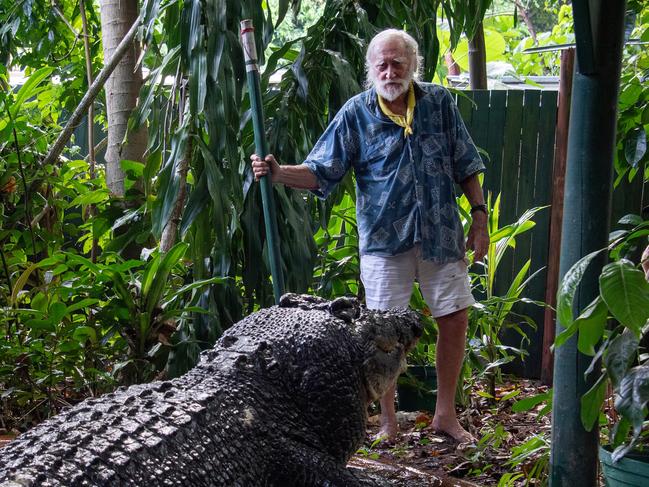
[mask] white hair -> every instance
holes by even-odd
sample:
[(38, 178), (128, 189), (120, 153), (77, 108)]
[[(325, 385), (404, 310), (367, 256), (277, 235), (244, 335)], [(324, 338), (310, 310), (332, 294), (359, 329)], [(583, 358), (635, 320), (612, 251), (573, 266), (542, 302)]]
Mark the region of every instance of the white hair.
[(419, 49), (417, 41), (409, 34), (403, 30), (395, 29), (392, 28), (381, 31), (372, 38), (368, 46), (366, 53), (366, 61), (365, 65), (366, 71), (366, 76), (365, 87), (370, 88), (373, 83), (370, 74), (370, 59), (373, 51), (378, 44), (390, 38), (398, 38), (403, 42), (410, 59), (410, 67), (413, 80), (419, 80), (420, 76), (420, 71), (422, 63), (422, 58), (419, 54)]

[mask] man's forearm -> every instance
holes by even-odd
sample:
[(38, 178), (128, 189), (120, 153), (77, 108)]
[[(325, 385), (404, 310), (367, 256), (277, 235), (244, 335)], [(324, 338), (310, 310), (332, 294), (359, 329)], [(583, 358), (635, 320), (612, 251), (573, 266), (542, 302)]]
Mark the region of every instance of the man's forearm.
[(320, 188), (317, 179), (308, 167), (303, 164), (298, 165), (283, 165), (279, 166), (279, 172), (274, 182), (281, 183), (292, 188), (312, 190)]
[(478, 173), (477, 173), (470, 176), (460, 183), (460, 185), (471, 206), (475, 206), (477, 205), (484, 204), (484, 196), (478, 177)]

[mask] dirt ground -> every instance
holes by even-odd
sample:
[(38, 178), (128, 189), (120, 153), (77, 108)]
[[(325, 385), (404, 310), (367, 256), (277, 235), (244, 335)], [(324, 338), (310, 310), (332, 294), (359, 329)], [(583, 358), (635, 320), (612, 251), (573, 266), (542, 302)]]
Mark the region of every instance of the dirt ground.
[[(457, 444), (449, 438), (435, 433), (430, 427), (433, 414), (426, 412), (398, 413), (400, 433), (393, 443), (371, 441), (378, 431), (378, 416), (371, 416), (368, 427), (368, 439), (363, 448), (350, 461), (350, 467), (358, 468), (375, 477), (386, 479), (396, 486), (466, 486), (471, 485), (496, 486), (503, 476), (512, 482), (503, 485), (544, 485), (534, 480), (526, 484), (526, 477), (535, 468), (542, 467), (543, 454), (547, 460), (549, 453), (550, 415), (539, 415), (543, 403), (526, 412), (512, 412), (512, 405), (517, 401), (547, 392), (547, 387), (535, 381), (515, 379), (497, 388), (497, 399), (493, 405), (485, 398), (476, 393), (472, 395), (470, 406), (460, 414), (460, 421), (471, 434), (479, 440), (476, 444)], [(536, 443), (527, 456), (518, 465), (509, 464), (517, 452), (516, 448), (530, 440)], [(547, 440), (534, 440), (535, 435)]]

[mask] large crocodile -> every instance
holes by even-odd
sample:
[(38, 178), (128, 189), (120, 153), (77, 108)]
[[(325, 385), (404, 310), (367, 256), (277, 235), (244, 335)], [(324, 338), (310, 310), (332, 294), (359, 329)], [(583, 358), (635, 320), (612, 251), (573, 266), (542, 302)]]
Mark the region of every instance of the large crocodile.
[(199, 365), (178, 379), (123, 388), (99, 398), (88, 399), (28, 431), (0, 451), (0, 486), (119, 485), (254, 486), (258, 485), (333, 486), (373, 485), (345, 465), (361, 444), (365, 435), (368, 404), (380, 397), (405, 365), (405, 355), (422, 333), (422, 325), (414, 312), (404, 310), (368, 311), (352, 299), (342, 298), (330, 302), (310, 296), (285, 295), (279, 305), (253, 313), (229, 329), (212, 349), (203, 353)]

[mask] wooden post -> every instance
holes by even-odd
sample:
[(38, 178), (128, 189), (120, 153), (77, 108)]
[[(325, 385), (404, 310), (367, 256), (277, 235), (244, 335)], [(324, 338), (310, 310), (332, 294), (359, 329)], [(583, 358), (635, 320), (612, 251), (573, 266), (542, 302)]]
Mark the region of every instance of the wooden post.
[[(617, 115), (617, 109), (625, 20), (626, 1), (608, 2), (600, 0), (590, 0), (586, 2), (575, 2), (574, 17), (577, 50), (574, 76), (567, 153), (559, 278), (561, 279), (581, 257), (608, 245)], [(553, 379), (552, 430), (549, 487), (591, 487), (598, 484), (598, 446), (599, 432), (597, 423), (590, 431), (586, 431), (580, 417), (582, 396), (595, 384), (598, 376), (597, 372), (585, 376), (593, 358), (580, 353), (577, 346), (577, 336), (571, 336), (554, 354), (555, 361)], [(574, 301), (573, 317), (577, 317), (599, 293), (598, 277), (607, 257), (604, 253), (593, 259), (583, 276)], [(593, 51), (593, 65), (582, 66), (582, 59), (589, 59), (589, 48)], [(557, 318), (557, 333), (563, 331), (568, 324)]]
[(559, 264), (559, 251), (561, 240), (561, 232), (563, 209), (564, 187), (568, 139), (568, 132), (574, 65), (575, 49), (571, 48), (561, 51), (561, 64), (555, 145), (554, 160), (553, 166), (550, 227), (548, 261), (545, 302), (550, 306), (545, 309), (544, 322), (541, 377), (542, 382), (547, 385), (552, 385), (553, 367), (553, 358), (550, 349), (555, 339), (556, 297), (558, 286)]

